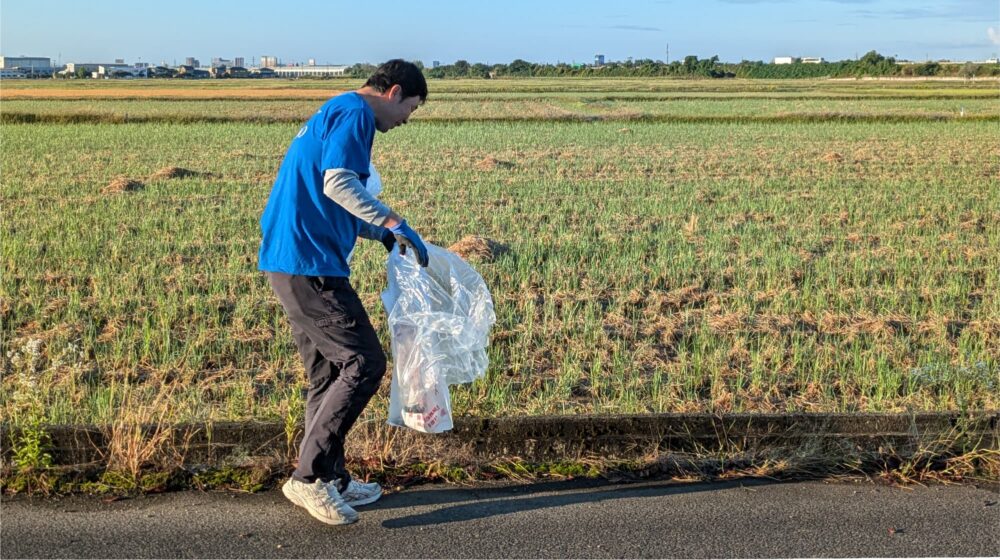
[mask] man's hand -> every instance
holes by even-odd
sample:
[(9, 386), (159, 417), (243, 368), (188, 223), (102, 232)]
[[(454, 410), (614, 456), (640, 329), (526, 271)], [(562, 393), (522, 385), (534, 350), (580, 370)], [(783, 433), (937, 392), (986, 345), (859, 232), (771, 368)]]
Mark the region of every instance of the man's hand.
[[(421, 237), (403, 220), (388, 229), (394, 235), (395, 241), (399, 241), (400, 247), (400, 254), (405, 255), (407, 247), (411, 248), (416, 252), (417, 260), (421, 266), (427, 267), (429, 263), (429, 258), (427, 249)], [(383, 244), (385, 244), (384, 237), (383, 238)]]

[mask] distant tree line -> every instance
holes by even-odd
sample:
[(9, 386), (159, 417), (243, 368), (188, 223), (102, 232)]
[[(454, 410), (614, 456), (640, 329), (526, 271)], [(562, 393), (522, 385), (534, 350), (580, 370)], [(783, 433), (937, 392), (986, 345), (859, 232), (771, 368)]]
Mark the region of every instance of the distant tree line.
[[(624, 62), (612, 61), (600, 66), (562, 63), (555, 64), (533, 63), (518, 58), (508, 64), (494, 64), (490, 65), (459, 60), (452, 64), (428, 68), (418, 62), (426, 77), (431, 79), (464, 78), (577, 77), (599, 76), (614, 77), (684, 77), (784, 79), (789, 78), (920, 76), (956, 76), (968, 78), (976, 76), (1000, 76), (1000, 63), (947, 63), (929, 62), (917, 64), (901, 64), (891, 57), (886, 57), (873, 50), (858, 59), (833, 62), (804, 63), (797, 59), (792, 64), (776, 64), (767, 62), (743, 60), (739, 63), (722, 63), (718, 56), (702, 59), (692, 55), (680, 60), (667, 63), (650, 59), (641, 59)], [(356, 64), (347, 71), (354, 78), (367, 78), (377, 68), (370, 64)]]

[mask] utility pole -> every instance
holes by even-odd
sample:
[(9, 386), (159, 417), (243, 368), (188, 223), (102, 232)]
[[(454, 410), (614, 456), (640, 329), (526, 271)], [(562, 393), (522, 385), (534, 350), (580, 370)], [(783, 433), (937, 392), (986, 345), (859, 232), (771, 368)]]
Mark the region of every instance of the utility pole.
[(670, 60), (669, 53), (669, 42), (668, 44), (667, 42), (665, 51), (666, 55), (666, 59), (665, 62), (669, 64)]

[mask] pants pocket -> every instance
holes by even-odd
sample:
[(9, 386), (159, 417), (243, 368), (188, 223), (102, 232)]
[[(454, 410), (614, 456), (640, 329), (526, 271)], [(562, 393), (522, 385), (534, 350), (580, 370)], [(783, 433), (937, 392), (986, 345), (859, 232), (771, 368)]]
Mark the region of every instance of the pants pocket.
[(338, 278), (314, 277), (310, 279), (327, 312), (315, 320), (316, 326), (320, 328), (327, 328), (331, 327), (351, 329), (355, 327), (357, 323), (355, 315), (356, 310), (352, 309), (352, 302), (357, 298), (346, 279)]
[(334, 312), (323, 316), (315, 320), (316, 326), (320, 328), (338, 327), (341, 328), (353, 328), (356, 324), (356, 320), (348, 314), (344, 312)]

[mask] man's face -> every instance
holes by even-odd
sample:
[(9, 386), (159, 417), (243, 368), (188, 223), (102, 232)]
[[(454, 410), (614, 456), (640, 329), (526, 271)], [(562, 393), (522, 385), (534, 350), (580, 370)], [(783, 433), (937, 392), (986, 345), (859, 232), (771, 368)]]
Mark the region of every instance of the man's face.
[(420, 105), (421, 99), (419, 96), (403, 97), (401, 88), (397, 85), (393, 85), (388, 91), (384, 92), (381, 96), (385, 102), (381, 104), (381, 111), (376, 113), (376, 124), (379, 131), (384, 133), (398, 126), (405, 124), (414, 110)]

